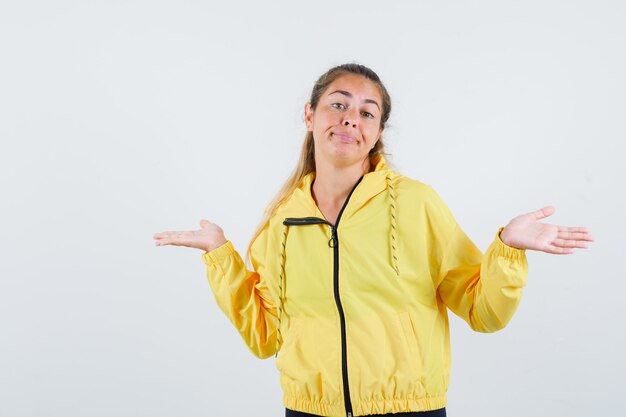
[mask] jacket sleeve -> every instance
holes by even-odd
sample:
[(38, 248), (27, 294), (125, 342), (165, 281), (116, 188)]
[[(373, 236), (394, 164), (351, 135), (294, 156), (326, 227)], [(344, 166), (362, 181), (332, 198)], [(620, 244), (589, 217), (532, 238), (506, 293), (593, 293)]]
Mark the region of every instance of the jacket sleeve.
[(253, 244), (251, 252), (253, 271), (247, 269), (241, 257), (236, 251), (230, 241), (217, 248), (202, 255), (203, 261), (206, 265), (207, 277), (213, 293), (218, 305), (238, 331), (253, 354), (260, 358), (267, 358), (275, 353), (276, 345), (277, 309), (264, 278), (265, 267), (264, 262), (266, 247), (266, 229), (257, 238)]
[(484, 254), (471, 241), (456, 222), (447, 206), (437, 197), (435, 204), (438, 208), (439, 222), (435, 229), (438, 233), (437, 240), (440, 240), (441, 259), (437, 289), (439, 295), (448, 308), (468, 323), (473, 330), (481, 332), (494, 332), (505, 327), (512, 317), (519, 303), (528, 273), (528, 267), (525, 251), (504, 245), (499, 236), (503, 228), (499, 229), (493, 241)]

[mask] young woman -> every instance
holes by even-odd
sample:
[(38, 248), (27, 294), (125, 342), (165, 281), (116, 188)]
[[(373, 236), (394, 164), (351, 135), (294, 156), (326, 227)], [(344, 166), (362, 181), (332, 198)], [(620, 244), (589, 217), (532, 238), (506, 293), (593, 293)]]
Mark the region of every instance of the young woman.
[(248, 249), (252, 270), (248, 269), (219, 226), (201, 219), (200, 230), (154, 234), (156, 246), (171, 245), (202, 249), (208, 279), (219, 306), (236, 327), (252, 353), (261, 358), (276, 355), (287, 416), (358, 416), (369, 415), (444, 416), (450, 368), (450, 353), (447, 308), (462, 318), (476, 331), (491, 332), (504, 328), (517, 308), (527, 276), (526, 249), (556, 254), (571, 254), (575, 248), (585, 248), (592, 238), (586, 228), (559, 227), (538, 222), (555, 211), (550, 207), (516, 217), (496, 233), (490, 246), (483, 255), (459, 227), (448, 208), (431, 187), (396, 173), (386, 165), (382, 135), (391, 110), (390, 97), (378, 76), (371, 69), (353, 63), (332, 68), (319, 78), (304, 109), (307, 132), (299, 164), (268, 210)]

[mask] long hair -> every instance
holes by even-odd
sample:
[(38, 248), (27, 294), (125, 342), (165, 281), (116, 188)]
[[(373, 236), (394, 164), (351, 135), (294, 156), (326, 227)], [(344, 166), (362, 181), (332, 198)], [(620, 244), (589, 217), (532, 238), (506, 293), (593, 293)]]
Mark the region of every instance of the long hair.
[[(270, 218), (275, 211), (292, 193), (299, 185), (304, 176), (315, 171), (314, 142), (312, 132), (308, 131), (305, 136), (298, 163), (292, 173), (268, 206), (265, 211), (262, 219), (249, 244), (246, 254), (246, 259), (250, 261), (250, 253), (252, 244), (268, 223)], [(376, 73), (368, 67), (354, 63), (348, 63), (331, 68), (318, 79), (313, 87), (309, 102), (313, 111), (315, 111), (322, 95), (333, 82), (340, 77), (347, 74), (354, 74), (363, 76), (377, 85), (382, 97), (382, 104), (380, 128), (384, 129), (389, 118), (391, 110), (391, 100), (387, 90)], [(370, 165), (374, 164), (379, 155), (386, 155), (382, 135), (370, 151), (369, 155)]]

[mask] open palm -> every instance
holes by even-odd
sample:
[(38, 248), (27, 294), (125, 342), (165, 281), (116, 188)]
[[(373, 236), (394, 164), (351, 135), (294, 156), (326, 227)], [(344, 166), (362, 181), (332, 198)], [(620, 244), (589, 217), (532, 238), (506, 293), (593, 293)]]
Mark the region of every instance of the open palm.
[(539, 210), (518, 216), (512, 219), (502, 232), (500, 236), (502, 241), (509, 246), (521, 249), (525, 249), (541, 251), (554, 254), (570, 254), (574, 252), (574, 248), (588, 248), (588, 243), (594, 240), (587, 228), (581, 227), (568, 227), (541, 223), (538, 221), (551, 215), (555, 212), (555, 208), (550, 205)]
[(212, 223), (205, 219), (200, 220), (200, 230), (184, 231), (169, 231), (157, 233), (153, 236), (156, 246), (163, 246), (167, 245), (182, 246), (199, 249), (208, 252), (227, 242), (223, 230), (217, 224)]

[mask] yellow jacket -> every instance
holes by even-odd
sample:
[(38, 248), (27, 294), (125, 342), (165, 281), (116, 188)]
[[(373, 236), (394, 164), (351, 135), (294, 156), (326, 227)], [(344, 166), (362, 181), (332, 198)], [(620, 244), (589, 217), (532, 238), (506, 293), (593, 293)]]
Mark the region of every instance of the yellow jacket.
[(476, 331), (491, 332), (504, 328), (516, 310), (527, 276), (526, 251), (506, 246), (497, 236), (483, 255), (459, 227), (450, 211), (431, 187), (391, 171), (381, 157), (374, 171), (365, 175), (353, 190), (339, 216), (336, 228), (325, 221), (310, 193), (314, 173), (307, 175), (289, 199), (278, 208), (251, 247), (251, 260), (254, 271), (248, 270), (230, 242), (202, 255), (210, 285), (219, 306), (238, 330), (252, 353), (262, 359), (276, 354), (285, 408), (325, 416), (355, 416), (439, 409), (445, 406), (451, 362), (447, 308), (465, 320)]

